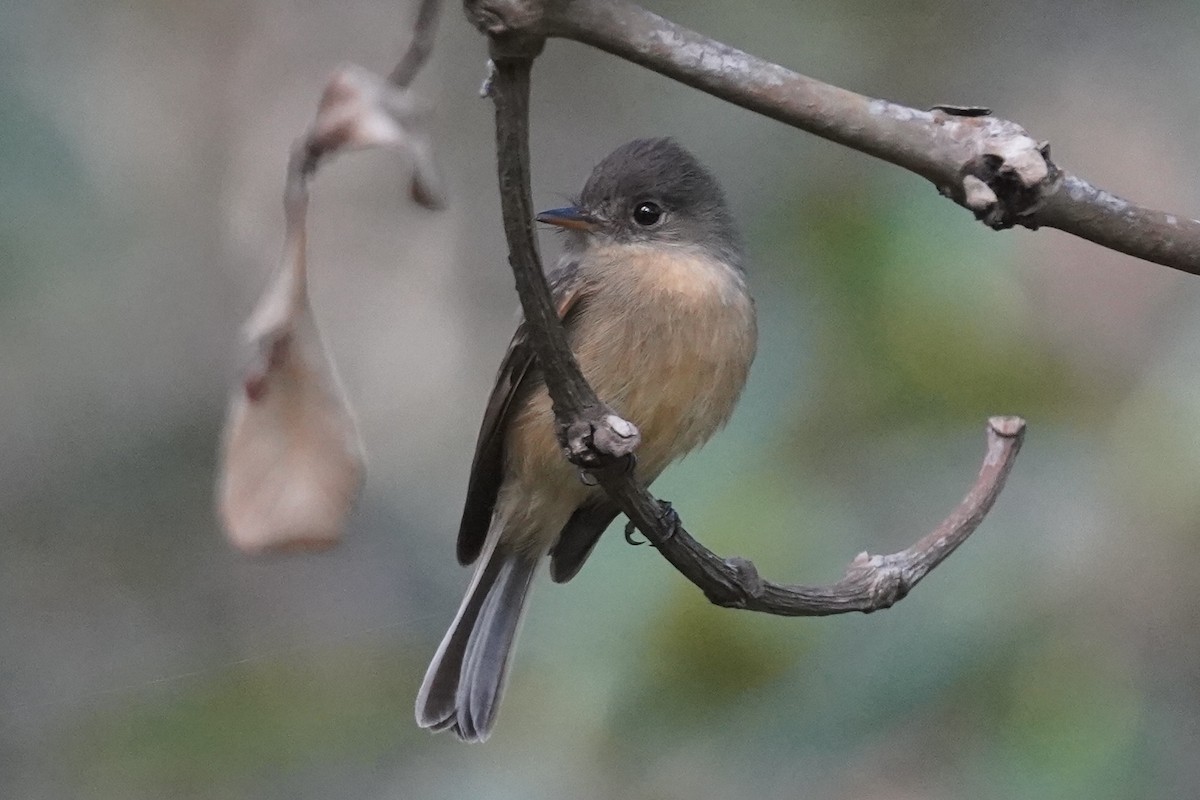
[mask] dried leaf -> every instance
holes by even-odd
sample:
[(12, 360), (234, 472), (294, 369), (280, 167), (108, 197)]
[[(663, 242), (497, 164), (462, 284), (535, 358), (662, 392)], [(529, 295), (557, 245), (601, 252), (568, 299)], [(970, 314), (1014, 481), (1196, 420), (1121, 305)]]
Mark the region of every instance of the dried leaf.
[(349, 405), (318, 331), (305, 291), (303, 231), (301, 227), (289, 236), (288, 254), (247, 325), (245, 337), (258, 353), (238, 392), (232, 399), (222, 445), (218, 483), (218, 509), (228, 537), (235, 546), (246, 552), (325, 549), (338, 543), (361, 486), (364, 472), (362, 450)]

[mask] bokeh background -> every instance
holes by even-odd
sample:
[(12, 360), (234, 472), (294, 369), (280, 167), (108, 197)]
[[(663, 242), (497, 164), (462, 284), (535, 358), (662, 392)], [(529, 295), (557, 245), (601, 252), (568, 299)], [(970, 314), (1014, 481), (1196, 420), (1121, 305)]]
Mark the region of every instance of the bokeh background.
[[(2, 798), (732, 798), (1175, 798), (1200, 796), (1200, 282), (1051, 231), (990, 233), (917, 178), (571, 43), (551, 42), (535, 71), (536, 202), (556, 206), (610, 149), (635, 135), (677, 135), (723, 180), (748, 238), (763, 341), (745, 398), (729, 429), (655, 486), (711, 548), (752, 558), (769, 578), (815, 583), (835, 579), (855, 552), (897, 550), (930, 528), (959, 500), (979, 464), (987, 415), (1018, 412), (1030, 420), (1028, 441), (1004, 495), (975, 538), (895, 609), (869, 616), (786, 621), (713, 608), (651, 550), (609, 535), (574, 583), (537, 586), (497, 733), (482, 747), (416, 730), (410, 711), (421, 676), (469, 577), (453, 560), (453, 542), (479, 415), (513, 323), (515, 300), (504, 259), (493, 171), (491, 104), (476, 98), (486, 48), (451, 2), (420, 87), (437, 105), (433, 123), (453, 205), (437, 215), (406, 200), (407, 162), (393, 153), (354, 154), (330, 165), (317, 180), (310, 225), (315, 307), (356, 407), (370, 458), (368, 485), (344, 546), (330, 554), (247, 560), (224, 544), (211, 507), (215, 443), (237, 367), (237, 331), (277, 257), (283, 228), (279, 199), (288, 144), (305, 127), (327, 73), (346, 60), (386, 72), (406, 43), (412, 7), (380, 2), (52, 0), (0, 4), (0, 790)], [(705, 33), (842, 86), (911, 105), (986, 104), (1052, 142), (1057, 161), (1111, 191), (1183, 214), (1200, 214), (1200, 7), (1189, 0), (976, 3), (764, 2), (749, 5), (671, 0), (651, 7)]]

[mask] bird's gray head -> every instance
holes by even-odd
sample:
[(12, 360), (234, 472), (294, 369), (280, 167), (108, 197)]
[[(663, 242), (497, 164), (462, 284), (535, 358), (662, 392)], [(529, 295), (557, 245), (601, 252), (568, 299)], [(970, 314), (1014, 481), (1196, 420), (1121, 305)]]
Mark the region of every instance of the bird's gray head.
[(740, 240), (720, 187), (703, 165), (687, 150), (670, 138), (636, 139), (615, 150), (595, 167), (575, 205), (540, 213), (537, 220), (559, 226), (569, 231), (568, 248), (580, 251), (593, 244), (632, 243), (696, 246), (723, 262), (740, 268), (742, 259)]

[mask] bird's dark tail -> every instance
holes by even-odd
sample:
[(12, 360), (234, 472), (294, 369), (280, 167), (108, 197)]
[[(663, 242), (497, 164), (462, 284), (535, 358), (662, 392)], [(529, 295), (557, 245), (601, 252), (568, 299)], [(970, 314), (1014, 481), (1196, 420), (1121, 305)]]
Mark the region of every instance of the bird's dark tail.
[(526, 599), (538, 562), (536, 555), (510, 552), (497, 547), (485, 553), (455, 619), (434, 656), (416, 700), (416, 718), (419, 726), (437, 731), (449, 729), (464, 741), (485, 741), (491, 731), (502, 692), (514, 642), (524, 611)]

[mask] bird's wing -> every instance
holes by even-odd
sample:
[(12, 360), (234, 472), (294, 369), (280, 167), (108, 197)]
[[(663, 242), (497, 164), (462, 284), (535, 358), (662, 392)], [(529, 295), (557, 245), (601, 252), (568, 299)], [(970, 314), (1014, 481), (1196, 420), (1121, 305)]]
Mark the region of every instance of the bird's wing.
[[(504, 461), (504, 434), (514, 403), (530, 375), (535, 359), (528, 337), (527, 323), (522, 322), (518, 327), (500, 366), (484, 415), (477, 441), (457, 543), (457, 559), (463, 565), (472, 563), (479, 556), (485, 541), (503, 475)], [(569, 314), (578, 307), (584, 285), (576, 262), (567, 262), (547, 276), (558, 317), (569, 323)]]
[(550, 574), (555, 583), (565, 583), (574, 577), (591, 553), (599, 538), (621, 511), (605, 496), (577, 509), (561, 532), (558, 540), (550, 552)]

